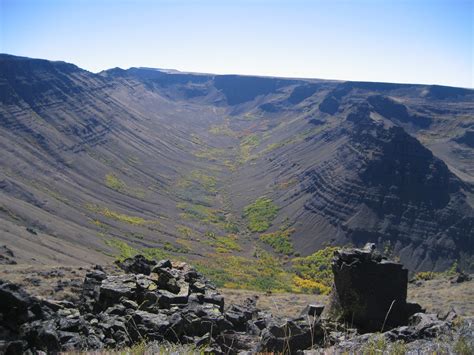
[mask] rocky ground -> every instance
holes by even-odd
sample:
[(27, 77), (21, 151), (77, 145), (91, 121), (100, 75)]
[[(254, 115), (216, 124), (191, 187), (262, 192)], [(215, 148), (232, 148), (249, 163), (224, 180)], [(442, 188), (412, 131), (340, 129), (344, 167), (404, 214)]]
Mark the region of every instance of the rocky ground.
[[(217, 353), (268, 351), (291, 353), (302, 351), (306, 353), (409, 353), (472, 353), (474, 336), (473, 297), (473, 281), (443, 280), (418, 281), (410, 284), (410, 301), (417, 301), (427, 308), (424, 314), (410, 303), (405, 303), (402, 279), (399, 310), (390, 317), (368, 304), (359, 300), (350, 322), (343, 315), (350, 307), (344, 297), (346, 279), (334, 268), (336, 289), (330, 297), (307, 295), (257, 293), (250, 291), (224, 290), (220, 292), (206, 279), (186, 263), (154, 262), (138, 256), (118, 265), (105, 268), (98, 266), (92, 269), (67, 267), (35, 269), (23, 266), (12, 266), (2, 269), (0, 276), (0, 340), (0, 346), (6, 353), (13, 354), (24, 352), (35, 353), (39, 350), (51, 352), (62, 351), (127, 349), (132, 352), (191, 352), (204, 350)], [(369, 282), (377, 267), (385, 273), (386, 268), (397, 270), (402, 277), (406, 272), (400, 265), (375, 258), (365, 251), (339, 255), (340, 262), (346, 262), (341, 270), (355, 275), (368, 268), (373, 270), (364, 277)], [(363, 319), (369, 313), (372, 321), (378, 322), (370, 332), (363, 328), (368, 325)], [(375, 293), (378, 304), (383, 304), (383, 294), (376, 286), (370, 294)], [(337, 298), (339, 310), (336, 316), (330, 314), (334, 307)], [(359, 298), (364, 294), (355, 287), (350, 292), (359, 292)]]
[[(16, 283), (30, 293), (38, 296), (62, 300), (77, 300), (77, 292), (81, 286), (88, 268), (83, 267), (51, 265), (46, 266), (0, 265), (0, 279)], [(414, 281), (408, 284), (408, 299), (421, 304), (430, 313), (442, 313), (453, 308), (459, 316), (474, 316), (474, 279), (461, 283), (456, 283), (446, 276), (435, 279)], [(262, 292), (252, 290), (228, 289), (218, 289), (226, 300), (226, 304), (235, 304), (246, 298), (257, 296), (257, 307), (263, 310), (269, 311), (278, 316), (291, 317), (297, 316), (306, 305), (313, 303), (326, 303), (328, 298), (324, 295)], [(109, 274), (117, 274), (122, 272), (115, 264), (103, 266)]]

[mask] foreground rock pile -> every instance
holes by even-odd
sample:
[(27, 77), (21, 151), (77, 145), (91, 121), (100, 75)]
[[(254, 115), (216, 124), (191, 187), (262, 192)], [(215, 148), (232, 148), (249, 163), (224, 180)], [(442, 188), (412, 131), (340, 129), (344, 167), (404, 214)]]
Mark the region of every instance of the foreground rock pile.
[[(79, 303), (41, 299), (31, 296), (14, 284), (0, 281), (0, 352), (11, 354), (84, 350), (121, 349), (144, 341), (153, 344), (165, 341), (183, 344), (192, 344), (203, 351), (231, 354), (241, 352), (276, 352), (295, 353), (301, 350), (316, 352), (329, 347), (353, 350), (366, 341), (367, 334), (361, 335), (368, 327), (364, 326), (363, 317), (379, 321), (379, 317), (372, 314), (374, 308), (359, 297), (365, 297), (362, 289), (352, 288), (352, 295), (357, 295), (361, 305), (360, 322), (351, 327), (341, 324), (342, 318), (331, 317), (323, 305), (310, 305), (303, 311), (301, 317), (289, 320), (275, 317), (256, 308), (256, 299), (246, 299), (240, 304), (224, 308), (224, 299), (210, 282), (186, 263), (172, 263), (168, 260), (156, 262), (147, 260), (142, 256), (137, 256), (118, 264), (124, 273), (109, 275), (99, 266), (87, 273), (83, 283)], [(389, 341), (403, 340), (409, 342), (424, 339), (431, 339), (451, 330), (456, 316), (452, 314), (442, 320), (436, 316), (417, 313), (407, 319), (400, 319), (401, 325), (394, 321), (386, 322), (387, 331), (382, 335)], [(354, 268), (356, 258), (362, 266), (369, 260), (375, 268), (385, 263), (373, 256), (372, 250), (361, 250), (357, 249), (336, 254), (333, 267), (335, 272), (335, 297), (340, 301), (338, 305), (341, 314), (347, 315), (347, 309), (352, 309), (353, 304), (345, 299), (344, 293), (354, 276), (344, 274), (344, 283), (340, 283), (338, 272), (346, 267)], [(398, 290), (401, 309), (406, 309), (406, 283), (403, 278), (405, 290)], [(369, 278), (377, 272), (362, 268)], [(378, 301), (369, 297), (370, 303)], [(384, 299), (381, 310), (385, 310)]]
[(191, 343), (212, 352), (235, 352), (239, 350), (282, 349), (289, 340), (291, 345), (300, 348), (309, 348), (317, 334), (312, 335), (308, 322), (302, 319), (280, 322), (269, 314), (258, 310), (254, 299), (248, 299), (241, 305), (232, 305), (224, 312), (224, 299), (210, 282), (184, 262), (173, 264), (168, 260), (157, 262), (147, 260), (141, 256), (130, 259), (118, 265), (127, 273), (116, 275), (107, 275), (101, 267), (97, 266), (85, 276), (79, 305), (64, 301), (54, 301), (41, 299), (30, 296), (15, 284), (0, 281), (0, 306), (1, 322), (0, 329), (1, 339), (5, 339), (0, 350), (13, 354), (40, 350), (49, 352), (78, 350), (119, 349), (144, 341), (169, 341), (184, 344)]

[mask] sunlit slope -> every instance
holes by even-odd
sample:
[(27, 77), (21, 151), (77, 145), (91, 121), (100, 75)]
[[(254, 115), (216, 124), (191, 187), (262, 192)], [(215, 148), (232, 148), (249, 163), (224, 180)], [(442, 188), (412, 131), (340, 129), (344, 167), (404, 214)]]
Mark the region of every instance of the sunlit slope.
[[(393, 250), (412, 269), (444, 269), (456, 260), (469, 267), (474, 247), (473, 205), (474, 149), (469, 140), (469, 132), (474, 129), (474, 96), (471, 90), (432, 86), (344, 82), (256, 77), (168, 73), (146, 68), (119, 69), (93, 74), (69, 64), (2, 56), (0, 62), (1, 84), (1, 215), (2, 241), (16, 249), (17, 254), (25, 260), (89, 261), (139, 250), (157, 256), (169, 255), (199, 260), (224, 259), (234, 256), (251, 259), (265, 250), (281, 260), (296, 254), (307, 255), (324, 246), (373, 241)], [(55, 240), (65, 245), (51, 252)]]

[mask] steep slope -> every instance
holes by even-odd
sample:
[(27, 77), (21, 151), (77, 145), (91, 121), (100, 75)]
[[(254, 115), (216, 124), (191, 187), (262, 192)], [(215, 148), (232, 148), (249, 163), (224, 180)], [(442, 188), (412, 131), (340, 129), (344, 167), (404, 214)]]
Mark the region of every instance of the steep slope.
[[(189, 135), (190, 130), (200, 131), (200, 123), (193, 121), (201, 113), (209, 122), (217, 117), (211, 108), (188, 109), (181, 107), (135, 83), (126, 86), (80, 69), (72, 65), (7, 56), (1, 56), (1, 146), (2, 242), (11, 245), (19, 259), (33, 259), (46, 262), (51, 259), (89, 261), (106, 258), (102, 251), (114, 251), (104, 243), (119, 237), (135, 241), (144, 247), (158, 247), (170, 242), (169, 249), (175, 248), (177, 216), (180, 212), (176, 205), (178, 200), (173, 191), (180, 178), (197, 168), (192, 152), (207, 146)], [(65, 244), (54, 248), (55, 243)], [(77, 249), (84, 251), (78, 254)]]
[[(473, 147), (469, 145), (469, 133), (474, 125), (474, 94), (471, 90), (433, 86), (273, 78), (167, 72), (149, 68), (113, 69), (95, 75), (69, 64), (2, 55), (0, 59), (0, 146), (1, 241), (15, 251), (18, 261), (52, 262), (91, 262), (108, 257), (119, 249), (123, 254), (139, 248), (157, 256), (169, 254), (197, 259), (224, 258), (234, 255), (250, 258), (262, 248), (270, 252), (309, 254), (326, 245), (361, 244), (372, 241), (391, 249), (413, 270), (444, 269), (457, 260), (466, 268), (472, 268), (474, 230)], [(275, 240), (286, 242), (284, 249), (276, 247)]]

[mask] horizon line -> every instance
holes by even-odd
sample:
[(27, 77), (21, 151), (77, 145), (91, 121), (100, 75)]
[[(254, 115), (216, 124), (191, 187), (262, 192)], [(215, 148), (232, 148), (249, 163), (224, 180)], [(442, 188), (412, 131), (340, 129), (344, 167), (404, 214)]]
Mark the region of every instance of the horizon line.
[(470, 90), (474, 90), (474, 86), (470, 87), (456, 86), (443, 84), (429, 83), (403, 82), (384, 81), (362, 80), (333, 79), (314, 77), (303, 77), (279, 75), (264, 75), (254, 74), (234, 73), (230, 72), (226, 73), (191, 71), (173, 68), (165, 68), (142, 66), (132, 66), (125, 69), (119, 66), (112, 67), (97, 71), (92, 71), (84, 68), (75, 63), (64, 60), (28, 57), (28, 56), (0, 52), (0, 56), (2, 55), (33, 60), (39, 60), (51, 62), (65, 63), (68, 64), (73, 65), (80, 69), (99, 76), (100, 73), (115, 69), (120, 69), (126, 71), (131, 69), (154, 70), (160, 71), (169, 75), (184, 75), (188, 74), (195, 75), (234, 76), (256, 77), (265, 78), (296, 80), (312, 80), (332, 82), (342, 82), (365, 83), (391, 84), (413, 86), (437, 86), (455, 88)]

